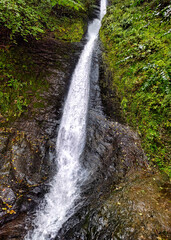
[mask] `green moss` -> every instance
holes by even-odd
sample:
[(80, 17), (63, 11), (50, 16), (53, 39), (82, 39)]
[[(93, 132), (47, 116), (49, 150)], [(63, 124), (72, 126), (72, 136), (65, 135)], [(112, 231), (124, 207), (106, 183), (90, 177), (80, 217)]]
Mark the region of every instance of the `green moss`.
[(83, 20), (84, 19), (78, 18), (68, 18), (64, 17), (59, 20), (55, 21), (57, 22), (54, 28), (53, 29), (54, 34), (56, 39), (58, 39), (70, 42), (77, 42), (81, 41), (82, 38), (85, 31), (85, 24)]
[(149, 159), (167, 172), (170, 172), (168, 165), (170, 156), (169, 141), (170, 126), (169, 117), (169, 107), (171, 95), (169, 82), (170, 80), (170, 52), (169, 45), (170, 33), (169, 18), (170, 20), (168, 1), (164, 1), (163, 4), (158, 4), (158, 1), (137, 1), (127, 0), (121, 1), (113, 0), (106, 16), (104, 19), (102, 28), (100, 34), (105, 50), (103, 56), (104, 60), (113, 74), (113, 84), (112, 88), (116, 90), (121, 100), (121, 104), (128, 123), (137, 129), (142, 138), (143, 146)]
[[(78, 42), (82, 39), (86, 26), (85, 20), (87, 17), (89, 7), (92, 6), (92, 1), (87, 0), (85, 1), (73, 1), (70, 3), (64, 1), (59, 4), (55, 1), (52, 7), (50, 3), (41, 1), (34, 4), (30, 2), (23, 13), (23, 7), (27, 1), (25, 1), (20, 5), (18, 0), (14, 5), (11, 0), (7, 5), (4, 3), (0, 4), (0, 8), (2, 8), (1, 21), (0, 27), (1, 29), (0, 33), (2, 34), (0, 48), (0, 123), (8, 122), (15, 119), (28, 110), (28, 106), (34, 98), (39, 99), (40, 92), (45, 90), (49, 86), (45, 80), (45, 75), (38, 65), (33, 63), (31, 54), (25, 52), (25, 47), (20, 46), (21, 41), (19, 40), (23, 39), (31, 43), (34, 38), (42, 38), (51, 36), (64, 41), (71, 42)], [(60, 61), (54, 63), (56, 68), (62, 68)], [(19, 12), (18, 19), (15, 18), (15, 11)], [(7, 25), (5, 22), (9, 20)], [(10, 48), (12, 44), (14, 47)], [(64, 56), (65, 59), (68, 55)], [(9, 7), (10, 11), (7, 11)], [(32, 106), (36, 107), (37, 105)]]
[(23, 113), (27, 111), (28, 106), (34, 97), (38, 98), (40, 93), (48, 87), (48, 84), (41, 74), (39, 76), (37, 75), (38, 69), (38, 65), (34, 64), (32, 60), (31, 55), (27, 54), (22, 48), (14, 48), (8, 51), (2, 50), (0, 52), (0, 60), (1, 58), (0, 65), (0, 124), (13, 120), (18, 117)]

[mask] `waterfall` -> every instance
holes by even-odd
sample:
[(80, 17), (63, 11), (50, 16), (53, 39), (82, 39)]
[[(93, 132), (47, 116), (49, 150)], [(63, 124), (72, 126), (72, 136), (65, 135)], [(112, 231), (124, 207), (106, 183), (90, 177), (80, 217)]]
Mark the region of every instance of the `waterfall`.
[(79, 60), (73, 74), (69, 91), (63, 110), (63, 114), (58, 134), (56, 146), (56, 151), (57, 153), (56, 160), (58, 168), (56, 173), (50, 185), (50, 191), (45, 196), (42, 203), (37, 211), (35, 219), (33, 223), (34, 227), (33, 231), (29, 231), (24, 240), (53, 240), (62, 226), (74, 212), (75, 207), (80, 195), (80, 187), (86, 176), (86, 171), (81, 166), (79, 161), (85, 145), (86, 133), (86, 123), (88, 110), (90, 81), (90, 73), (93, 50), (96, 42), (101, 24), (101, 21), (106, 11), (106, 0), (101, 0), (100, 13), (99, 19), (95, 19), (92, 23), (89, 24), (87, 36), (87, 42), (82, 52)]

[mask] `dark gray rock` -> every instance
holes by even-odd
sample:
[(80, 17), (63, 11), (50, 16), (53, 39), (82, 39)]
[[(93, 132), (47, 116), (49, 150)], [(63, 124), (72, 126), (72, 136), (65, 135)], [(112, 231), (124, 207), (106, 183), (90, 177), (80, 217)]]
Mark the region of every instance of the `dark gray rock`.
[[(35, 206), (39, 203), (47, 189), (45, 183), (54, 173), (55, 144), (58, 126), (60, 122), (62, 106), (66, 95), (72, 71), (77, 61), (82, 45), (78, 44), (63, 43), (50, 38), (35, 42), (32, 42), (30, 45), (26, 44), (19, 46), (26, 55), (30, 57), (37, 66), (35, 76), (43, 76), (48, 84), (48, 89), (40, 94), (40, 99), (33, 98), (33, 100), (28, 107), (28, 111), (23, 115), (7, 126), (5, 124), (0, 126), (0, 192), (0, 204), (1, 208), (0, 215), (0, 225), (3, 225), (3, 232), (5, 232), (5, 226), (4, 224), (16, 218), (20, 214), (24, 217), (22, 213), (33, 210)], [(34, 107), (34, 103), (39, 103), (41, 107)], [(6, 232), (5, 239), (11, 239), (9, 234), (9, 236)], [(0, 239), (3, 239), (3, 235), (0, 229)], [(18, 227), (14, 220), (14, 227)]]
[[(82, 155), (81, 163), (88, 173), (88, 178), (81, 187), (82, 193), (82, 198), (75, 213), (63, 226), (56, 237), (56, 240), (115, 240), (122, 239), (127, 240), (166, 239), (170, 239), (169, 212), (169, 199), (168, 190), (169, 186), (167, 177), (162, 175), (149, 167), (146, 157), (141, 147), (141, 141), (137, 134), (127, 126), (117, 122), (110, 121), (104, 116), (101, 105), (100, 92), (98, 85), (98, 48), (93, 58), (91, 80), (91, 94), (89, 116), (87, 122), (87, 139), (84, 153)], [(2, 226), (0, 230), (0, 239), (10, 240), (11, 239), (23, 239), (26, 232), (31, 226), (31, 222), (35, 212), (35, 208), (41, 200), (44, 194), (48, 189), (48, 180), (54, 174), (55, 141), (57, 134), (57, 129), (60, 122), (61, 110), (69, 82), (69, 77), (71, 73), (71, 62), (77, 60), (77, 55), (73, 54), (74, 46), (64, 46), (59, 42), (53, 42), (53, 49), (48, 45), (49, 41), (44, 43), (36, 48), (30, 48), (30, 50), (35, 56), (35, 60), (42, 66), (47, 66), (50, 74), (48, 76), (49, 90), (41, 94), (45, 102), (45, 107), (38, 109), (34, 109), (31, 105), (27, 119), (17, 120), (9, 130), (2, 129), (0, 136), (5, 136), (4, 141), (2, 138), (1, 156), (5, 159), (2, 163), (0, 177), (2, 194), (0, 203), (2, 207), (0, 214), (0, 221)], [(60, 69), (54, 68), (54, 64), (57, 58), (60, 64)], [(116, 108), (117, 117), (112, 119), (117, 120), (122, 119)], [(107, 96), (105, 104), (111, 101)]]
[(84, 206), (80, 211), (78, 215), (78, 213), (67, 222), (56, 239), (75, 240), (79, 239), (86, 240), (104, 240), (102, 239), (111, 240), (115, 240), (119, 239), (128, 240), (136, 239), (141, 240), (152, 239), (170, 239), (171, 235), (170, 222), (170, 215), (169, 211), (170, 207), (170, 198), (167, 194), (169, 185), (166, 185), (166, 179), (158, 173), (153, 174), (146, 171), (135, 171), (126, 178), (124, 182), (117, 185), (111, 185), (110, 192), (105, 193), (101, 198), (96, 198), (96, 200), (91, 202), (89, 206)]

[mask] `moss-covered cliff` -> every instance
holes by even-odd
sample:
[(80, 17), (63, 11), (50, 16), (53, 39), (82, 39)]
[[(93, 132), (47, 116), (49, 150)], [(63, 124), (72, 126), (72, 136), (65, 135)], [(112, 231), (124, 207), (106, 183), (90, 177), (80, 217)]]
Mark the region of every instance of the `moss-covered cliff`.
[[(128, 124), (133, 126), (138, 132), (142, 139), (143, 146), (149, 159), (163, 169), (168, 173), (170, 172), (169, 167), (170, 150), (169, 149), (169, 133), (170, 129), (169, 114), (170, 90), (169, 79), (170, 81), (170, 51), (169, 53), (170, 25), (169, 23), (171, 10), (168, 0), (161, 1), (155, 0), (138, 0), (134, 1), (130, 0), (112, 0), (107, 13), (103, 21), (103, 25), (100, 34), (104, 50), (103, 53), (103, 61), (107, 68), (106, 73), (112, 75), (109, 87), (116, 93), (120, 100), (123, 112)], [(103, 85), (108, 84), (103, 81)], [(109, 103), (114, 105), (114, 102)]]
[[(91, 17), (92, 12), (96, 0), (88, 1), (90, 0), (62, 1), (55, 0), (49, 1), (25, 1), (16, 0), (18, 1), (9, 0), (11, 1), (2, 0), (0, 3), (0, 126), (4, 126), (4, 124), (19, 117), (23, 113), (28, 111), (30, 103), (36, 98), (36, 107), (39, 105), (41, 92), (48, 88), (48, 83), (44, 80), (44, 76), (39, 74), (39, 60), (35, 65), (35, 60), (30, 53), (32, 47), (36, 46), (36, 41), (38, 40), (41, 46), (43, 42), (47, 43), (48, 39), (52, 40), (52, 39), (64, 42), (80, 42), (87, 28), (88, 17)], [(60, 63), (56, 61), (56, 68), (60, 68)], [(45, 75), (46, 67), (42, 69)]]

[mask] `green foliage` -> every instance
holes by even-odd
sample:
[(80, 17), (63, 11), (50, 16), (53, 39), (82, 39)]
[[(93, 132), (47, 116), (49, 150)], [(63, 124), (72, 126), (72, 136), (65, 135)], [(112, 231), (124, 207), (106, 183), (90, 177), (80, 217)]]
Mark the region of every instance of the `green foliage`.
[[(12, 43), (19, 43), (21, 38), (27, 41), (33, 38), (38, 39), (48, 35), (64, 41), (75, 42), (80, 41), (84, 33), (85, 24), (83, 20), (86, 16), (86, 12), (90, 6), (95, 1), (87, 0), (86, 1), (80, 0), (0, 0), (0, 36), (1, 34), (0, 45), (0, 122), (13, 118), (18, 117), (27, 110), (31, 100), (30, 91), (32, 96), (37, 94), (43, 88), (42, 85), (46, 88), (46, 84), (42, 84), (43, 79), (36, 79), (37, 73), (36, 67), (28, 56), (21, 51), (21, 49), (16, 44), (14, 48), (10, 47), (15, 45)], [(19, 48), (19, 52), (16, 50)]]
[(78, 11), (78, 10), (82, 10), (80, 9), (84, 10), (84, 7), (82, 2), (78, 0), (73, 1), (75, 0), (51, 0), (51, 3), (52, 7), (57, 6), (55, 5), (60, 5), (66, 7), (72, 8)]
[(100, 33), (102, 41), (106, 50), (104, 55), (104, 59), (108, 65), (113, 74), (113, 87), (117, 92), (121, 99), (121, 105), (127, 119), (128, 123), (137, 129), (142, 138), (143, 145), (149, 158), (153, 162), (158, 164), (160, 168), (168, 172), (170, 171), (168, 166), (169, 162), (170, 152), (169, 144), (170, 122), (169, 109), (171, 97), (170, 78), (170, 30), (169, 21), (170, 15), (168, 1), (164, 1), (164, 5), (158, 4), (158, 0), (148, 1), (140, 1), (125, 0), (123, 1), (113, 0), (112, 5), (109, 9), (103, 23), (102, 29)]
[(54, 27), (54, 24), (48, 25), (52, 21), (51, 17), (56, 13), (54, 8), (57, 6), (61, 6), (68, 9), (72, 9), (74, 11), (85, 11), (84, 5), (81, 1), (77, 0), (50, 0), (52, 1), (46, 0), (32, 1), (24, 0), (0, 0), (0, 28), (5, 27), (10, 30), (10, 39), (14, 39), (18, 36), (22, 36), (26, 41), (28, 36), (32, 36), (37, 38), (43, 33), (47, 30), (48, 26)]
[(43, 23), (47, 20), (47, 15), (51, 9), (49, 4), (47, 0), (43, 1), (36, 1), (34, 4), (33, 1), (21, 0), (1, 0), (0, 3), (0, 24), (11, 30), (11, 38), (12, 38), (18, 34), (22, 36), (26, 39), (26, 36), (30, 35), (34, 36), (38, 36), (39, 33), (43, 33), (44, 31)]
[[(17, 46), (13, 49), (9, 49), (11, 43), (17, 43), (17, 39), (22, 38), (27, 41), (32, 37), (37, 39), (52, 32), (55, 38), (66, 41), (75, 42), (80, 41), (84, 32), (84, 24), (83, 19), (86, 6), (89, 0), (86, 1), (72, 0), (0, 0), (0, 34), (2, 35), (0, 47), (4, 48), (6, 50), (0, 49), (0, 122), (3, 116), (4, 121), (12, 118), (19, 117), (23, 112), (27, 111), (27, 108), (30, 103), (31, 99), (28, 93), (30, 91), (36, 94), (37, 89), (42, 89), (41, 84), (43, 80), (37, 81), (35, 67), (32, 63), (31, 59), (26, 56), (23, 56), (23, 53), (17, 52)], [(10, 40), (2, 37), (4, 32), (10, 33)]]
[(143, 0), (135, 0), (134, 6), (142, 5), (141, 4), (145, 1)]

